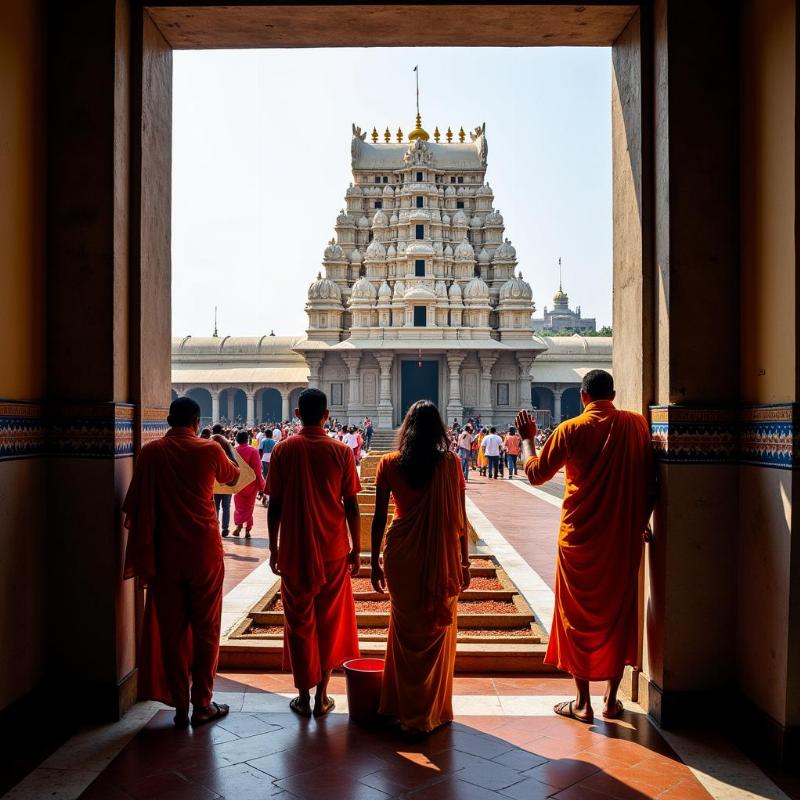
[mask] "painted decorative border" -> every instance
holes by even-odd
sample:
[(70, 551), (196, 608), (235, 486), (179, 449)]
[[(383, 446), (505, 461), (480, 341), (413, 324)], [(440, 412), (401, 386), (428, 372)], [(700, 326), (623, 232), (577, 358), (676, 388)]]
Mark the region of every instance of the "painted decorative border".
[(660, 462), (687, 464), (740, 463), (792, 470), (800, 465), (800, 404), (747, 405), (739, 409), (680, 405), (651, 407), (651, 434), (657, 458)]
[(740, 459), (742, 463), (789, 469), (800, 466), (800, 404), (789, 404), (751, 406), (742, 410), (740, 433)]
[(134, 455), (135, 431), (139, 427), (142, 445), (160, 437), (167, 431), (167, 409), (152, 407), (141, 409), (141, 420), (134, 405), (123, 403), (75, 404), (47, 406), (42, 403), (0, 400), (0, 461), (47, 456), (90, 458), (130, 458)]
[(735, 410), (709, 407), (674, 406), (656, 406), (651, 408), (651, 432), (653, 444), (658, 460), (668, 463), (725, 463), (735, 460), (737, 452), (737, 427)]
[(134, 424), (134, 405), (109, 403), (93, 405), (66, 405), (53, 407), (49, 421), (49, 454), (57, 456), (88, 458), (121, 458), (132, 457), (134, 450), (133, 428)]
[(162, 437), (166, 433), (168, 426), (166, 419), (168, 414), (168, 408), (152, 407), (143, 407), (141, 414), (141, 445)]
[(11, 401), (0, 401), (0, 461), (38, 457), (46, 453), (47, 441), (47, 428), (44, 416), (44, 408), (43, 404)]

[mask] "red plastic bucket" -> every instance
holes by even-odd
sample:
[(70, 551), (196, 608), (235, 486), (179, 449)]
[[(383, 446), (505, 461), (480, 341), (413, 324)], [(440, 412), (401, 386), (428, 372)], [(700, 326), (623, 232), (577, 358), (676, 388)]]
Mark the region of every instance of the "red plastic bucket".
[(350, 718), (354, 721), (368, 724), (377, 722), (379, 717), (379, 707), (382, 681), (385, 662), (381, 659), (371, 658), (357, 658), (344, 662), (343, 667), (346, 678), (346, 687)]

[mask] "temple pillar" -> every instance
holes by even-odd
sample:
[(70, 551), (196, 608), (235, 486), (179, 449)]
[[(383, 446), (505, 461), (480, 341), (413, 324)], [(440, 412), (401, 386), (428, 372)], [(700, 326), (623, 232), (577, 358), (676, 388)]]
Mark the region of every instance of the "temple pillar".
[(246, 424), (249, 426), (253, 426), (255, 421), (255, 392), (249, 388), (245, 390), (247, 404), (246, 419)]
[(533, 356), (517, 355), (516, 359), (519, 366), (520, 373), (518, 381), (518, 405), (519, 409), (532, 409), (531, 396), (531, 367), (535, 359)]
[(285, 421), (289, 419), (292, 412), (289, 406), (290, 392), (288, 388), (284, 388), (280, 390), (281, 398), (281, 411), (282, 417), (281, 421)]
[(211, 414), (212, 418), (212, 424), (219, 422), (220, 410), (220, 391), (217, 389), (210, 389), (212, 408)]
[(553, 419), (553, 426), (559, 425), (562, 420), (562, 411), (561, 404), (563, 389), (559, 388), (554, 388), (553, 391), (554, 402)]
[(361, 409), (360, 376), (359, 369), (361, 358), (361, 353), (353, 353), (341, 356), (348, 368), (348, 380), (349, 384), (348, 389), (347, 418), (349, 424), (358, 424), (357, 415)]
[(479, 386), (479, 406), (482, 417), (488, 417), (487, 423), (491, 423), (493, 416), (493, 406), (491, 394), (491, 374), (492, 368), (497, 359), (497, 355), (493, 353), (491, 354), (480, 354), (479, 359), (481, 370)]
[(305, 359), (309, 368), (308, 387), (318, 389), (320, 381), (320, 371), (324, 358), (324, 354), (320, 353), (304, 353)]
[(393, 409), (391, 391), (391, 370), (394, 360), (393, 354), (387, 353), (378, 353), (375, 357), (378, 362), (380, 370), (379, 391), (378, 414), (377, 427), (383, 429), (391, 429), (393, 426)]
[(465, 353), (461, 352), (452, 352), (447, 354), (447, 360), (449, 371), (449, 389), (447, 407), (447, 422), (449, 425), (453, 418), (461, 418), (463, 415), (463, 405), (461, 397), (461, 381), (460, 368), (465, 358)]

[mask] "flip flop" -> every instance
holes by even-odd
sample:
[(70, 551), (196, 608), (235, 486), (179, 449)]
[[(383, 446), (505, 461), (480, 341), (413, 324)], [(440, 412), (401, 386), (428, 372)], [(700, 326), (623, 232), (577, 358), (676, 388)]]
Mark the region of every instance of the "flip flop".
[(305, 718), (309, 718), (313, 715), (310, 709), (307, 711), (300, 708), (300, 697), (297, 697), (290, 701), (289, 707), (291, 711), (292, 711), (299, 716)]
[(314, 717), (318, 719), (327, 716), (330, 712), (334, 710), (336, 705), (335, 701), (332, 697), (328, 697), (328, 703), (325, 707), (324, 705), (322, 710), (318, 711), (315, 709), (313, 712)]
[(197, 712), (193, 712), (191, 719), (191, 726), (196, 727), (220, 718), (227, 716), (230, 710), (228, 704), (219, 704), (213, 701), (209, 705), (209, 709), (213, 709), (213, 713), (208, 716), (202, 716), (197, 714)]
[[(554, 710), (557, 715), (575, 720), (587, 724), (594, 722), (592, 717), (585, 718), (577, 716), (574, 711), (574, 700), (558, 703), (554, 708)], [(567, 713), (564, 712), (566, 708)]]
[(621, 717), (624, 711), (624, 706), (621, 700), (617, 699), (616, 704), (615, 710), (611, 713), (607, 713), (604, 711), (602, 715), (604, 719), (610, 720), (617, 719)]

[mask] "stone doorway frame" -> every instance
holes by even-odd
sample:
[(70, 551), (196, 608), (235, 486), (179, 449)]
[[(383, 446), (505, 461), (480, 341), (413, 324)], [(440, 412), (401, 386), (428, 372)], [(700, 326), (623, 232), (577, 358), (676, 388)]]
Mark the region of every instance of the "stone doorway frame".
[[(643, 33), (651, 29), (649, 6), (633, 2), (564, 4), (534, 2), (524, 5), (394, 5), (298, 6), (259, 4), (235, 7), (170, 0), (142, 5), (133, 12), (132, 84), (131, 265), (132, 281), (131, 370), (138, 393), (137, 408), (164, 407), (169, 396), (170, 372), (171, 265), (170, 261), (172, 50), (245, 47), (430, 46), (600, 46), (612, 47), (612, 134), (614, 274), (614, 366), (620, 403), (645, 413), (654, 399), (654, 375), (653, 152), (649, 122), (652, 109), (652, 45)], [(629, 674), (627, 691), (635, 700), (640, 684)], [(644, 620), (645, 591), (642, 587), (640, 615)], [(135, 443), (141, 446), (141, 425)]]
[[(711, 333), (718, 316), (700, 317), (692, 281), (700, 273), (705, 284), (714, 284), (717, 305), (738, 311), (738, 188), (728, 178), (739, 173), (737, 142), (722, 138), (737, 124), (736, 25), (709, 0), (682, 5), (665, 0), (637, 3), (531, 3), (523, 5), (367, 5), (295, 6), (252, 3), (226, 7), (207, 1), (201, 5), (172, 0), (141, 5), (131, 0), (129, 70), (118, 69), (116, 90), (124, 97), (130, 88), (130, 108), (122, 100), (120, 113), (129, 123), (130, 142), (119, 136), (121, 160), (130, 165), (130, 208), (122, 201), (114, 208), (130, 227), (129, 300), (120, 299), (129, 318), (130, 394), (138, 415), (133, 434), (138, 448), (151, 408), (163, 409), (169, 395), (171, 49), (176, 48), (395, 46), (608, 46), (612, 48), (612, 131), (614, 371), (620, 405), (647, 413), (652, 403), (718, 403), (738, 393), (738, 358), (722, 337), (703, 336), (703, 352), (669, 320), (693, 319), (694, 333)], [(702, 619), (691, 613), (698, 592), (667, 567), (691, 555), (693, 542), (709, 536), (708, 517), (682, 518), (684, 499), (704, 486), (717, 499), (708, 514), (719, 514), (721, 529), (735, 530), (738, 522), (718, 484), (737, 490), (736, 467), (710, 477), (698, 474), (692, 466), (665, 464), (660, 474), (673, 485), (655, 513), (660, 543), (648, 550), (640, 594), (644, 641), (639, 644), (644, 673), (630, 673), (626, 688), (660, 722), (671, 723), (691, 709), (698, 688), (708, 691), (735, 679), (733, 616), (728, 610), (732, 578), (719, 579), (708, 607), (721, 618), (710, 639)], [(703, 73), (722, 75), (711, 94), (696, 76)], [(705, 361), (715, 363), (716, 374), (703, 375)], [(694, 646), (690, 654), (681, 643), (688, 641)]]

